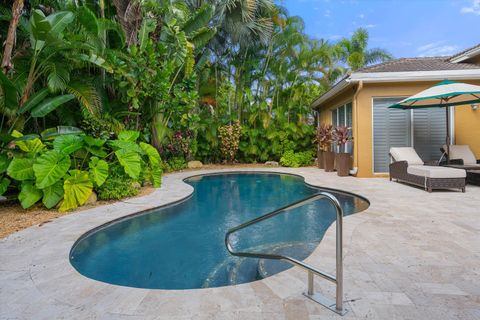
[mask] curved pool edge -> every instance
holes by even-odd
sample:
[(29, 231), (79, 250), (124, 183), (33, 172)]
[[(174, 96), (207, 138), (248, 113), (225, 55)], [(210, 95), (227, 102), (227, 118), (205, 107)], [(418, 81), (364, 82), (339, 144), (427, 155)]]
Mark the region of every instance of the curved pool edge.
[[(313, 188), (318, 188), (328, 192), (331, 191), (345, 194), (360, 198), (368, 204), (367, 208), (354, 213), (357, 214), (367, 210), (370, 205), (370, 201), (362, 195), (352, 192), (334, 188), (311, 184), (306, 181), (306, 177), (295, 173), (274, 171), (270, 169), (266, 170), (252, 170), (249, 167), (248, 170), (228, 169), (220, 170), (209, 173), (196, 173), (196, 171), (187, 171), (184, 173), (192, 173), (192, 175), (184, 177), (180, 180), (192, 189), (190, 193), (183, 198), (161, 205), (140, 211), (128, 214), (102, 224), (86, 232), (79, 237), (72, 246), (68, 256), (70, 257), (78, 243), (90, 235), (103, 229), (107, 228), (112, 225), (141, 215), (148, 214), (153, 210), (174, 206), (190, 199), (195, 191), (193, 187), (185, 181), (193, 178), (229, 174), (252, 174), (256, 173), (269, 174), (281, 174), (301, 178), (304, 184)], [(171, 173), (169, 176), (174, 174), (183, 173), (185, 172), (179, 172), (175, 173)], [(145, 197), (137, 197), (132, 199), (140, 199)], [(128, 202), (128, 200), (124, 200), (123, 202)], [(172, 291), (176, 289), (168, 289)], [(204, 289), (202, 288), (194, 288), (197, 289)]]
[[(3, 239), (1, 243), (12, 242), (21, 243), (25, 248), (21, 253), (23, 258), (18, 258), (15, 263), (28, 270), (33, 286), (43, 298), (70, 306), (84, 306), (94, 302), (86, 296), (84, 292), (94, 292), (96, 305), (102, 305), (106, 312), (119, 313), (129, 312), (138, 307), (147, 296), (151, 299), (167, 299), (185, 306), (193, 295), (208, 293), (220, 301), (225, 301), (225, 297), (235, 296), (242, 292), (255, 292), (260, 287), (270, 288), (281, 299), (298, 295), (305, 286), (305, 274), (295, 267), (265, 279), (239, 285), (204, 289), (173, 290), (155, 289), (142, 289), (118, 286), (90, 279), (78, 273), (70, 264), (69, 253), (74, 243), (87, 232), (118, 219), (144, 212), (160, 206), (171, 205), (174, 201), (179, 202), (191, 196), (193, 188), (183, 181), (189, 177), (219, 173), (243, 172), (258, 172), (290, 174), (302, 177), (305, 183), (315, 187), (326, 188), (313, 179), (310, 175), (327, 175), (315, 168), (296, 169), (286, 168), (267, 169), (261, 168), (236, 168), (217, 170), (203, 170), (173, 173), (165, 176), (162, 187), (150, 194), (83, 211), (59, 218), (39, 228), (35, 227), (28, 228)], [(330, 239), (335, 228), (332, 223), (317, 247), (306, 261), (320, 267), (316, 262), (329, 261), (322, 252), (327, 252), (329, 256), (334, 257), (334, 245)], [(355, 226), (365, 221), (366, 215), (355, 214), (346, 217), (344, 234), (345, 254), (348, 253), (348, 245)], [(358, 194), (359, 190), (343, 187), (339, 190)], [(125, 302), (124, 306), (120, 303), (112, 303), (110, 296)], [(361, 213), (369, 212), (371, 206)], [(329, 271), (330, 265), (324, 267)]]

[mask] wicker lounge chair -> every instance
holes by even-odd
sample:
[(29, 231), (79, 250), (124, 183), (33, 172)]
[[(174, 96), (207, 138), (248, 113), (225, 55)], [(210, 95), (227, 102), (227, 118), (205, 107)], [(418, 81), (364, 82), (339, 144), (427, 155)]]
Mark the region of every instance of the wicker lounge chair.
[(399, 181), (418, 186), (423, 187), (429, 192), (435, 189), (460, 189), (465, 193), (466, 177), (466, 171), (462, 169), (450, 168), (438, 166), (426, 166), (412, 147), (402, 147), (400, 148), (390, 148), (390, 155), (393, 161), (390, 165), (390, 180), (395, 179)]
[[(468, 170), (480, 170), (480, 160), (477, 160), (474, 154), (468, 145), (450, 145), (450, 151), (449, 164), (443, 162), (440, 164), (450, 167)], [(441, 149), (442, 152), (446, 153), (447, 148), (445, 144)]]

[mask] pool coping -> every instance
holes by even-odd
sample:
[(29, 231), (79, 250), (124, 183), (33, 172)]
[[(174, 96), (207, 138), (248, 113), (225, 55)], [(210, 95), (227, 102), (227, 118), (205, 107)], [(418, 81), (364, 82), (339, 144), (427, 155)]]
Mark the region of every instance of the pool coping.
[[(177, 308), (168, 308), (170, 317), (201, 313), (209, 300), (217, 311), (226, 310), (225, 305), (234, 306), (234, 310), (247, 310), (252, 306), (257, 306), (258, 290), (268, 290), (271, 299), (301, 299), (301, 293), (306, 289), (306, 272), (297, 268), (292, 268), (262, 280), (233, 286), (182, 290), (144, 289), (119, 286), (90, 279), (78, 273), (69, 261), (70, 251), (73, 246), (82, 236), (93, 229), (120, 219), (162, 206), (167, 206), (183, 201), (193, 193), (194, 188), (183, 181), (187, 178), (202, 175), (241, 172), (261, 172), (298, 175), (303, 178), (305, 183), (313, 187), (328, 188), (310, 179), (311, 169), (281, 168), (246, 168), (201, 170), (175, 173), (164, 176), (162, 187), (143, 197), (134, 198), (64, 216), (40, 227), (32, 227), (13, 234), (0, 241), (0, 252), (9, 258), (6, 264), (0, 267), (2, 275), (11, 276), (12, 272), (26, 271), (28, 278), (20, 282), (28, 292), (25, 296), (12, 302), (20, 308), (24, 309), (20, 314), (27, 315), (35, 311), (38, 303), (50, 306), (53, 315), (57, 309), (80, 310), (91, 317), (104, 313), (115, 315), (139, 315), (147, 317), (158, 312), (158, 305), (147, 303), (155, 300), (160, 306), (165, 299)], [(335, 223), (332, 223), (317, 247), (305, 261), (321, 269), (331, 273), (335, 265)], [(371, 202), (366, 210), (345, 217), (344, 234), (344, 256), (348, 255), (348, 249), (355, 226), (370, 219), (368, 213), (376, 208)], [(330, 284), (321, 286), (323, 293), (333, 296), (334, 286)], [(199, 305), (191, 302), (192, 297), (201, 295), (202, 301)], [(335, 190), (360, 194), (355, 187), (347, 190), (342, 188)], [(225, 299), (234, 295), (239, 299)], [(316, 282), (325, 282), (317, 277)]]

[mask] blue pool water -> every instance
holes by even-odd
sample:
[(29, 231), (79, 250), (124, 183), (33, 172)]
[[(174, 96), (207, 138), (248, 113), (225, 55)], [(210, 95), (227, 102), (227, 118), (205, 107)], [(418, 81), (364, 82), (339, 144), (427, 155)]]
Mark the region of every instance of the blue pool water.
[[(192, 177), (186, 180), (195, 190), (192, 196), (186, 200), (168, 207), (163, 207), (118, 221), (87, 234), (77, 241), (70, 254), (70, 261), (77, 271), (90, 278), (113, 284), (139, 288), (184, 289), (225, 286), (253, 281), (266, 277), (291, 267), (283, 262), (234, 257), (229, 254), (224, 245), (224, 235), (228, 229), (290, 203), (316, 193), (320, 190), (306, 185), (302, 178), (290, 175), (262, 173), (234, 173)], [(296, 209), (233, 234), (231, 239), (235, 249), (284, 254), (303, 260), (315, 249), (329, 226), (335, 219), (335, 210), (327, 200), (321, 200)], [(369, 206), (365, 199), (350, 194), (331, 191), (339, 200), (346, 215), (361, 211)]]

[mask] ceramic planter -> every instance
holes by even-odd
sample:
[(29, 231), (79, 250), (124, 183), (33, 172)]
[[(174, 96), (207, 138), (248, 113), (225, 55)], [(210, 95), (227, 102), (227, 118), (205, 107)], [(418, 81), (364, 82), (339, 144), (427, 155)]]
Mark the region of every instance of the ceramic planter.
[(348, 153), (336, 153), (335, 159), (336, 161), (336, 167), (338, 176), (347, 176), (349, 175), (350, 165), (350, 154)]

